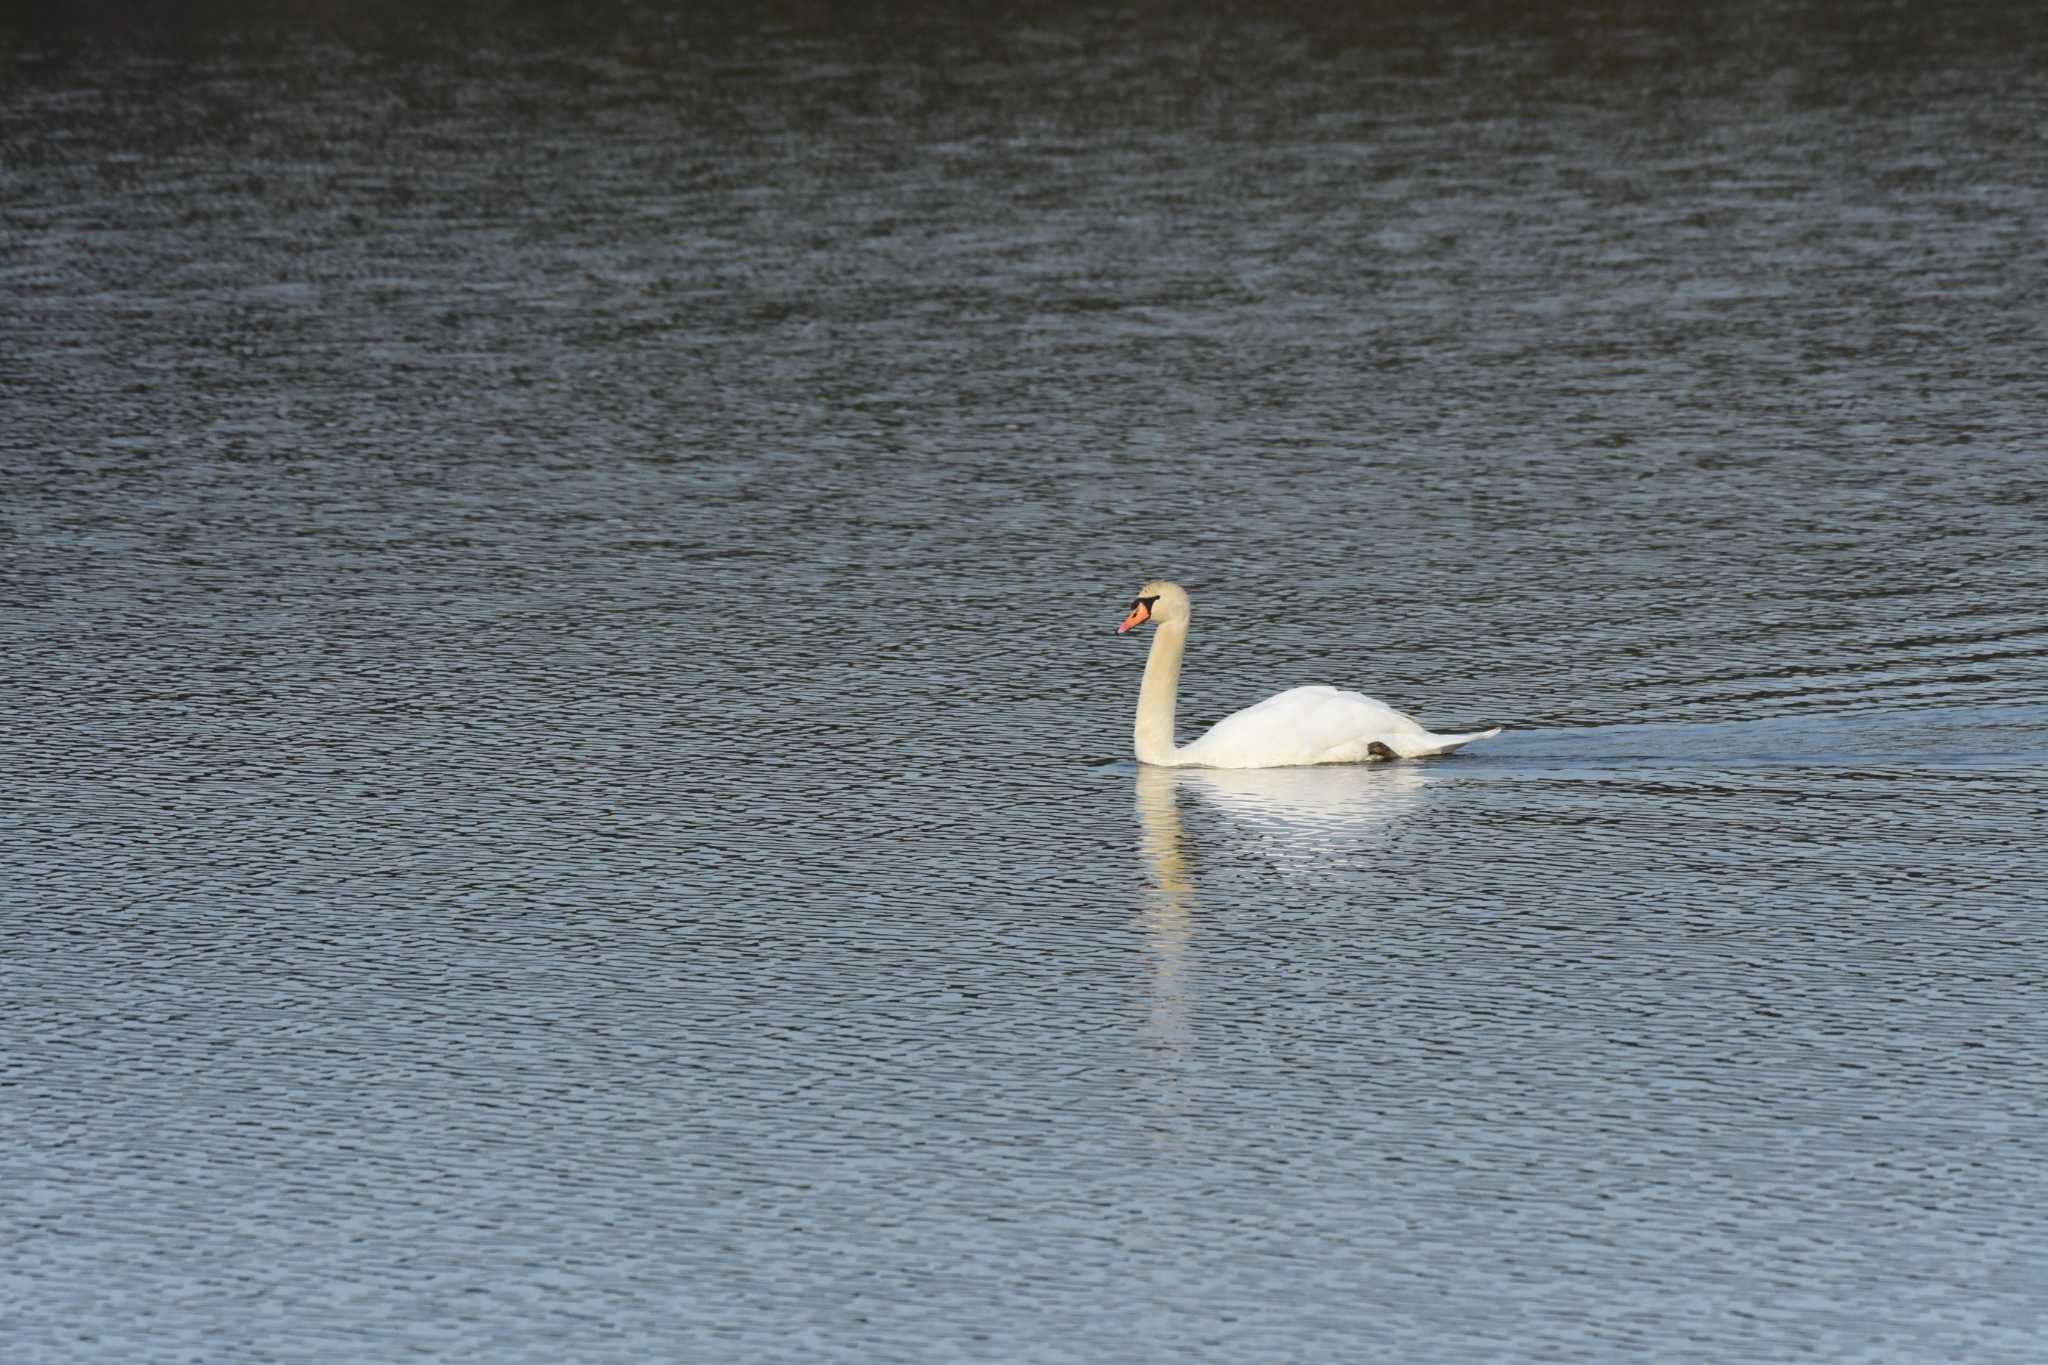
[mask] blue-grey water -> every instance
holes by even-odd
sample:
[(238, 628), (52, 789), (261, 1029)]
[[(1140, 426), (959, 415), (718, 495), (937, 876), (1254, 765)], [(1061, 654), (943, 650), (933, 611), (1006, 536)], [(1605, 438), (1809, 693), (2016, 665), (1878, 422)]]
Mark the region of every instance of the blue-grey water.
[[(234, 5), (33, 10), (0, 26), (0, 1354), (9, 1362), (2039, 1361), (2048, 1353), (2048, 530), (2048, 92), (2034, 7), (2030, 5), (1379, 6), (1359, 20), (1285, 9), (710, 13), (650, 6), (315, 9), (289, 24)], [(1284, 686), (1328, 681), (1495, 739), (1441, 761), (1239, 774), (1139, 769), (1128, 747), (1143, 641), (1111, 634), (1138, 583), (1166, 575), (1194, 592), (1181, 736)]]

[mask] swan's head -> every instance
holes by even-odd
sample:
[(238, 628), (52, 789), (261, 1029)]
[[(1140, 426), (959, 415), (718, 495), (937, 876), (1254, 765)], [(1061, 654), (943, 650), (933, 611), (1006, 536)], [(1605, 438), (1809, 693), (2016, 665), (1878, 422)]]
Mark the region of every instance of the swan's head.
[(1179, 585), (1169, 581), (1153, 580), (1140, 588), (1129, 613), (1117, 630), (1121, 635), (1149, 621), (1165, 624), (1177, 622), (1186, 623), (1190, 610), (1188, 594)]

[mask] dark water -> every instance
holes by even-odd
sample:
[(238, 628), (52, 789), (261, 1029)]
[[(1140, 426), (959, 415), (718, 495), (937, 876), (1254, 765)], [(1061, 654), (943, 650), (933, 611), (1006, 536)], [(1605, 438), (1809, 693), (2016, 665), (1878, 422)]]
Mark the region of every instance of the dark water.
[[(1133, 15), (1105, 9), (720, 20), (651, 8), (330, 12), (284, 27), (209, 7), (0, 26), (0, 759), (2, 1328), (7, 1360), (2037, 1361), (2048, 1338), (2048, 918), (2048, 609), (2047, 104), (2032, 7), (1755, 6)], [(1511, 727), (1449, 761), (1260, 774), (1140, 771), (1127, 748), (1142, 645), (1109, 633), (1138, 583), (1158, 575), (1195, 592), (1181, 735), (1285, 685), (1357, 686), (1444, 728)]]

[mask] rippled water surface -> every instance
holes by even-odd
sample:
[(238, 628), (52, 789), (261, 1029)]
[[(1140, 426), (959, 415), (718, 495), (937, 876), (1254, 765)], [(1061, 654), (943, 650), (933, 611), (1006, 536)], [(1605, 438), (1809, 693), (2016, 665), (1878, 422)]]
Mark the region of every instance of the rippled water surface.
[[(8, 1361), (2039, 1361), (2048, 1332), (2047, 640), (2048, 103), (2033, 8), (1757, 5), (1630, 10), (1134, 16), (1106, 9), (775, 22), (621, 6), (567, 25), (543, 8), (432, 22), (392, 10), (285, 29), (189, 6), (170, 21), (0, 27), (0, 761), (2, 1011), (0, 1316)], [(1286, 685), (1359, 687), (1444, 728), (1509, 727), (1449, 760), (1261, 773), (1139, 769), (1128, 744), (1144, 641), (1110, 633), (1138, 583), (1163, 575), (1194, 592), (1181, 736)]]

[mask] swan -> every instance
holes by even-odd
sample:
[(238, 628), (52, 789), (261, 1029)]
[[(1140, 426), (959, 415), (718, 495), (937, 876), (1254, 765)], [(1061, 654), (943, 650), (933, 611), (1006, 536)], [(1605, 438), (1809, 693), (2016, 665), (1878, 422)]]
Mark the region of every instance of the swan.
[(1182, 747), (1174, 743), (1177, 686), (1190, 618), (1190, 598), (1179, 584), (1157, 579), (1141, 587), (1117, 633), (1124, 634), (1149, 621), (1156, 626), (1140, 688), (1133, 734), (1135, 755), (1140, 763), (1173, 767), (1256, 768), (1358, 762), (1373, 759), (1410, 758), (1451, 753), (1467, 743), (1497, 735), (1501, 727), (1460, 734), (1433, 734), (1411, 717), (1359, 693), (1323, 686), (1294, 687), (1224, 718), (1201, 737)]

